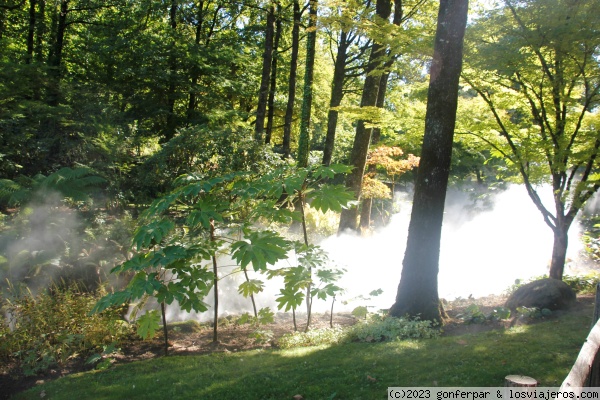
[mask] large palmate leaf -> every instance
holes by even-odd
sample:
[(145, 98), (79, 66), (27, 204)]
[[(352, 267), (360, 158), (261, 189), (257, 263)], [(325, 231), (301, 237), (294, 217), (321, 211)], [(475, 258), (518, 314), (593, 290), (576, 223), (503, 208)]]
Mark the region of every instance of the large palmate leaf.
[(240, 294), (247, 298), (254, 294), (262, 292), (264, 288), (264, 282), (256, 279), (250, 279), (247, 281), (245, 281), (239, 285), (238, 292)]
[(281, 309), (285, 307), (284, 311), (286, 312), (291, 309), (295, 309), (302, 304), (305, 296), (303, 292), (296, 289), (296, 288), (287, 287), (280, 290), (280, 296), (276, 300), (278, 304), (278, 309)]
[(110, 293), (102, 297), (94, 306), (90, 312), (90, 315), (101, 312), (113, 306), (124, 304), (129, 302), (132, 296), (130, 291), (126, 289), (126, 290)]
[(162, 219), (160, 220), (151, 222), (145, 225), (140, 226), (136, 231), (134, 235), (133, 242), (134, 245), (138, 250), (144, 248), (150, 248), (162, 242), (174, 228), (174, 223), (167, 219)]
[(137, 333), (141, 338), (146, 339), (150, 339), (154, 337), (156, 332), (159, 328), (160, 316), (157, 310), (151, 310), (153, 311), (148, 311), (137, 320), (138, 327), (137, 329)]
[(325, 178), (332, 179), (334, 178), (336, 174), (346, 174), (352, 171), (352, 167), (346, 165), (340, 164), (333, 164), (328, 166), (320, 165), (312, 171), (312, 176), (317, 179), (321, 178)]
[(205, 229), (210, 229), (210, 221), (213, 220), (220, 222), (224, 221), (222, 213), (227, 209), (229, 203), (225, 203), (216, 199), (200, 199), (193, 205), (193, 209), (189, 214), (186, 220), (187, 223), (190, 227), (195, 228), (200, 226)]
[(271, 231), (264, 231), (260, 232), (251, 232), (247, 235), (246, 239), (235, 242), (232, 246), (232, 257), (242, 268), (246, 268), (250, 263), (255, 271), (267, 269), (267, 264), (273, 265), (278, 261), (287, 258), (287, 253), (290, 248), (290, 242), (282, 237), (278, 233)]
[(344, 185), (331, 185), (327, 184), (307, 193), (307, 200), (312, 207), (323, 212), (330, 210), (337, 212), (341, 212), (343, 208), (347, 207), (354, 200), (354, 196)]

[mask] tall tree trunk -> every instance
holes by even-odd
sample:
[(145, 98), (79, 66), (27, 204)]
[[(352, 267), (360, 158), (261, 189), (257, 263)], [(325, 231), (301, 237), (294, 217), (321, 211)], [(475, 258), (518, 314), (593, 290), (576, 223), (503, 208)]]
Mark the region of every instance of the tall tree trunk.
[(299, 2), (298, 0), (294, 0), (293, 5), (293, 17), (292, 40), (292, 47), (290, 59), (290, 73), (288, 83), (288, 97), (285, 116), (284, 120), (282, 149), (284, 158), (288, 158), (291, 153), (291, 129), (293, 118), (294, 105), (295, 103), (297, 71), (297, 64), (299, 49), (299, 31), (301, 14)]
[(176, 89), (177, 69), (178, 71), (177, 58), (175, 53), (176, 47), (177, 12), (178, 8), (177, 0), (172, 0), (171, 3), (169, 13), (169, 21), (173, 36), (173, 40), (170, 51), (169, 58), (169, 85), (167, 95), (167, 112), (166, 125), (163, 134), (163, 141), (167, 142), (173, 138), (177, 127), (177, 117), (175, 113)]
[(25, 61), (26, 64), (31, 64), (33, 60), (34, 48), (35, 33), (36, 21), (36, 0), (29, 0), (29, 21), (27, 33), (27, 49)]
[[(267, 124), (265, 134), (265, 144), (270, 144), (272, 135), (274, 114), (274, 100), (276, 92), (278, 50), (281, 33), (282, 22), (280, 16), (276, 20), (276, 25), (274, 41), (270, 83), (269, 86), (269, 94), (267, 104), (268, 108), (267, 119)], [(276, 10), (279, 16), (281, 12), (281, 5), (279, 3)]]
[(38, 0), (37, 2), (38, 10), (36, 15), (35, 38), (34, 51), (35, 57), (38, 67), (34, 73), (35, 73), (33, 88), (33, 100), (40, 101), (42, 97), (42, 88), (44, 84), (39, 67), (43, 64), (44, 56), (44, 37), (46, 28), (45, 23), (45, 0)]
[[(194, 63), (190, 72), (191, 77), (187, 111), (187, 122), (189, 123), (193, 122), (197, 101), (197, 86), (200, 75), (196, 63)], [(204, 1), (200, 0), (197, 5), (196, 23), (196, 27), (194, 44), (197, 50), (200, 46), (201, 38), (204, 20)]]
[(275, 26), (275, 8), (273, 2), (270, 2), (267, 14), (266, 23), (265, 40), (263, 56), (262, 73), (256, 114), (255, 133), (255, 140), (261, 144), (263, 141), (264, 128), (270, 80), (270, 72), (272, 63), (274, 34)]
[(300, 134), (298, 146), (298, 165), (305, 168), (308, 164), (309, 152), (311, 112), (313, 92), (312, 88), (313, 84), (314, 67), (316, 44), (317, 0), (310, 0), (309, 11), (309, 20), (306, 51), (306, 60), (304, 80), (303, 101), (301, 113), (300, 130)]
[[(187, 123), (191, 125), (196, 117), (197, 97), (197, 86), (200, 75), (200, 71), (197, 64), (195, 62), (190, 71), (190, 86), (188, 104), (186, 115), (187, 115)], [(205, 13), (208, 9), (208, 4), (206, 11), (204, 8), (204, 0), (200, 0), (197, 5), (197, 19), (194, 43), (197, 49), (200, 47), (202, 40), (202, 31), (204, 27), (205, 19)], [(208, 48), (213, 36), (215, 27), (219, 16), (219, 12), (224, 7), (221, 5), (217, 5), (214, 11), (203, 45)]]
[(340, 105), (343, 98), (343, 88), (345, 77), (348, 46), (349, 44), (347, 40), (348, 34), (343, 28), (340, 35), (334, 68), (330, 102), (329, 107), (327, 129), (322, 164), (328, 166), (331, 162), (335, 143), (335, 139), (338, 117), (338, 111), (333, 109)]
[(433, 60), (431, 67), (424, 136), (420, 164), (418, 170), (406, 251), (396, 301), (389, 311), (390, 315), (398, 317), (406, 315), (417, 316), (424, 320), (442, 320), (439, 308), (438, 285), (439, 257), (444, 205), (450, 166), (458, 97), (458, 86), (462, 63), (463, 41), (468, 9), (468, 0), (441, 0), (438, 18)]
[(6, 11), (4, 8), (0, 8), (0, 40), (2, 40), (4, 36), (5, 25), (6, 17)]
[(47, 101), (50, 106), (58, 106), (61, 101), (61, 94), (60, 87), (62, 76), (62, 57), (64, 48), (64, 44), (67, 25), (68, 5), (69, 0), (61, 0), (59, 9), (53, 17), (53, 27), (55, 27), (54, 36), (54, 42), (49, 57), (49, 65), (50, 69), (49, 74), (48, 100)]
[[(364, 173), (368, 151), (371, 139), (372, 129), (366, 128), (365, 123), (368, 122), (361, 119), (357, 122), (357, 126), (350, 159), (350, 163), (354, 168), (347, 178), (346, 183), (346, 187), (352, 191), (356, 199), (360, 201), (360, 194), (362, 187)], [(371, 107), (376, 105), (379, 89), (380, 75), (374, 73), (382, 63), (382, 57), (385, 53), (385, 48), (379, 43), (374, 41), (372, 45), (366, 72), (366, 76), (361, 99), (361, 107)], [(341, 233), (348, 229), (355, 231), (358, 229), (358, 219), (359, 211), (357, 205), (343, 210), (341, 214), (338, 232)], [(381, 19), (385, 21), (389, 19), (391, 12), (391, 2), (384, 0), (378, 0), (376, 4), (376, 13)]]
[[(364, 232), (370, 228), (371, 220), (373, 198), (366, 198), (362, 200), (360, 219), (360, 229)], [(389, 76), (389, 72), (384, 72), (380, 78), (378, 94), (376, 103), (376, 107), (380, 108), (384, 107), (386, 93)], [(381, 127), (373, 127), (372, 133), (371, 144), (375, 145), (379, 142), (381, 133)], [(371, 165), (369, 172), (375, 172), (376, 168), (376, 165)]]
[(43, 61), (44, 55), (43, 42), (46, 29), (45, 20), (45, 0), (38, 0), (38, 12), (36, 20), (36, 29), (35, 48), (36, 60), (40, 65)]

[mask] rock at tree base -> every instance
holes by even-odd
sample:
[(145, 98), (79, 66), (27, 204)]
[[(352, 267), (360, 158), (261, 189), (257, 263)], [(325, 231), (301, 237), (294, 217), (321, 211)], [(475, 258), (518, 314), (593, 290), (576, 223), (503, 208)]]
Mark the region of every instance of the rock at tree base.
[(506, 303), (506, 307), (513, 310), (520, 306), (529, 307), (535, 307), (541, 309), (546, 308), (552, 310), (565, 309), (575, 303), (576, 299), (576, 294), (565, 282), (556, 279), (546, 278), (523, 285), (518, 288), (514, 293), (510, 295)]

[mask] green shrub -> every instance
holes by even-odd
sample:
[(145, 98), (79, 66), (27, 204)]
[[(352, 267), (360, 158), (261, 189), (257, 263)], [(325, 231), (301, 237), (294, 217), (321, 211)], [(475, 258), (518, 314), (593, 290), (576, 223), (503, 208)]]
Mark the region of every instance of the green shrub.
[[(575, 292), (584, 294), (595, 293), (597, 284), (600, 283), (600, 273), (596, 272), (590, 272), (589, 274), (573, 276), (569, 275), (564, 275), (562, 280), (570, 286)], [(520, 286), (541, 279), (548, 278), (547, 274), (530, 278), (529, 280), (516, 279), (514, 284), (505, 290), (505, 294), (509, 295), (515, 292)]]
[(279, 338), (277, 343), (279, 347), (286, 349), (289, 348), (314, 346), (336, 344), (342, 341), (347, 332), (340, 327), (336, 327), (332, 328), (326, 328), (310, 330), (307, 332), (297, 332), (286, 334)]
[(600, 282), (600, 273), (596, 272), (591, 272), (587, 274), (579, 276), (571, 276), (567, 275), (563, 276), (563, 281), (569, 285), (575, 292), (580, 293), (595, 293), (597, 284)]
[(479, 306), (475, 304), (470, 304), (467, 308), (463, 314), (456, 315), (457, 317), (469, 323), (480, 323), (485, 322), (487, 318), (484, 313), (480, 310)]
[(351, 327), (346, 331), (345, 340), (352, 341), (372, 342), (381, 341), (411, 339), (425, 338), (426, 339), (438, 337), (440, 333), (433, 322), (429, 321), (423, 321), (417, 318), (415, 319), (399, 318), (384, 316), (377, 314), (371, 314), (365, 321), (361, 321)]
[(34, 295), (27, 289), (11, 287), (2, 299), (2, 308), (7, 318), (0, 327), (0, 358), (6, 359), (11, 358), (19, 360), (24, 373), (28, 375), (33, 375), (65, 362), (69, 359), (103, 349), (106, 345), (117, 344), (131, 333), (131, 327), (121, 316), (122, 310), (114, 308), (100, 314), (88, 315), (102, 293), (100, 292), (93, 294), (83, 292), (74, 286), (63, 289), (56, 288)]

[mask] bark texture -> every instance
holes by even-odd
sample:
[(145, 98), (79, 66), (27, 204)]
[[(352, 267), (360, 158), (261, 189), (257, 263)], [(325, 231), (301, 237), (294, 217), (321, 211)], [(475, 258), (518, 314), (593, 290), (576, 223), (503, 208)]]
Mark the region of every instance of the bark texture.
[(293, 5), (293, 17), (292, 40), (292, 47), (290, 59), (290, 71), (288, 85), (288, 98), (284, 120), (282, 149), (284, 158), (288, 158), (291, 153), (291, 129), (295, 100), (297, 72), (297, 64), (299, 49), (299, 32), (301, 13), (298, 0), (294, 0)]
[(300, 130), (300, 135), (298, 145), (298, 165), (305, 168), (308, 164), (309, 153), (310, 131), (311, 115), (313, 92), (312, 88), (313, 84), (316, 43), (317, 0), (310, 0), (309, 13), (310, 22), (308, 28), (306, 54), (307, 52), (305, 70), (303, 94), (303, 101), (301, 113)]
[[(365, 126), (366, 121), (360, 119), (357, 124), (354, 142), (350, 158), (350, 164), (354, 167), (352, 171), (348, 176), (346, 182), (346, 187), (354, 193), (356, 199), (360, 201), (360, 194), (362, 186), (368, 150), (370, 145), (372, 129)], [(379, 89), (381, 75), (374, 72), (380, 69), (383, 63), (383, 57), (385, 54), (385, 47), (381, 44), (377, 42), (373, 42), (366, 72), (366, 76), (361, 99), (361, 107), (372, 107), (376, 106)], [(338, 232), (339, 233), (349, 230), (357, 231), (359, 211), (357, 206), (353, 206), (342, 210)], [(391, 2), (384, 0), (378, 0), (376, 4), (376, 14), (384, 20), (388, 20), (391, 14)]]
[(458, 96), (458, 86), (462, 63), (463, 42), (468, 10), (468, 0), (441, 0), (438, 18), (433, 60), (431, 68), (424, 138), (420, 164), (418, 170), (406, 251), (396, 301), (390, 309), (390, 315), (399, 317), (404, 315), (417, 316), (425, 320), (441, 321), (438, 292), (438, 277), (440, 244), (444, 207), (451, 157)]
[(268, 96), (269, 92), (270, 77), (273, 53), (273, 46), (275, 26), (275, 9), (273, 3), (271, 3), (267, 12), (265, 38), (263, 57), (262, 71), (256, 115), (255, 132), (255, 140), (262, 143), (263, 139)]

